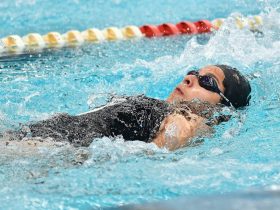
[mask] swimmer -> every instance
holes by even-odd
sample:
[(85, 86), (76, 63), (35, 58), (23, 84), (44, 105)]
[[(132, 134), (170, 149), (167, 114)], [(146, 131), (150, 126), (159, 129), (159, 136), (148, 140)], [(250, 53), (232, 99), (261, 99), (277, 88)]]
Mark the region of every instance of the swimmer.
[(166, 100), (160, 100), (147, 97), (143, 95), (137, 96), (125, 97), (113, 100), (105, 106), (96, 109), (79, 115), (73, 116), (66, 114), (60, 114), (48, 119), (26, 125), (19, 130), (6, 132), (8, 138), (13, 139), (26, 139), (35, 137), (50, 138), (56, 141), (64, 141), (69, 142), (75, 146), (89, 146), (93, 140), (104, 136), (111, 137), (121, 136), (126, 140), (140, 140), (148, 143), (152, 142), (162, 149), (164, 147), (170, 150), (174, 150), (182, 147), (190, 143), (192, 138), (196, 136), (203, 135), (214, 125), (229, 119), (229, 117), (222, 114), (216, 114), (225, 106), (235, 109), (249, 105), (251, 88), (247, 79), (236, 69), (226, 65), (211, 65), (203, 68), (198, 71), (190, 71), (169, 96)]

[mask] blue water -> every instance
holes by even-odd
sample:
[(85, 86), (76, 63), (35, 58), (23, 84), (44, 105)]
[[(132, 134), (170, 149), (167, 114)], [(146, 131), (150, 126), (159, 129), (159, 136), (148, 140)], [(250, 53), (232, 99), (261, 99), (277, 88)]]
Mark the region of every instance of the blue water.
[[(5, 146), (5, 138), (0, 140), (0, 209), (81, 209), (113, 207), (129, 204), (164, 200), (188, 195), (197, 196), (228, 193), (255, 189), (280, 190), (279, 138), (280, 130), (280, 99), (279, 95), (280, 81), (279, 1), (273, 1), (225, 1), (169, 1), (157, 0), (152, 2), (147, 0), (137, 1), (112, 0), (108, 1), (87, 1), (71, 0), (61, 2), (53, 1), (22, 0), (12, 1), (5, 0), (0, 2), (0, 37), (10, 34), (24, 35), (30, 32), (44, 33), (56, 30), (62, 33), (72, 28), (81, 30), (91, 27), (123, 26), (133, 24), (140, 25), (148, 23), (176, 22), (182, 20), (213, 19), (220, 17), (226, 17), (226, 25), (215, 34), (192, 37), (185, 36), (153, 39), (146, 39), (87, 45), (77, 48), (47, 51), (39, 54), (0, 58), (0, 131), (18, 127), (19, 124), (47, 118), (56, 113), (63, 112), (78, 114), (105, 103), (110, 94), (121, 95), (147, 94), (147, 96), (164, 99), (182, 78), (189, 68), (200, 67), (214, 63), (222, 63), (235, 66), (251, 78), (252, 90), (252, 99), (250, 107), (240, 112), (240, 116), (216, 127), (213, 136), (198, 140), (196, 145), (173, 152), (158, 148), (154, 145), (140, 142), (124, 142), (122, 138), (113, 139), (105, 138), (95, 140), (89, 148), (74, 148), (69, 145), (58, 145), (51, 142), (27, 142), (23, 145), (15, 143)], [(233, 27), (233, 16), (241, 12), (244, 16), (260, 14), (264, 17), (263, 36), (258, 36), (247, 30), (239, 30)]]

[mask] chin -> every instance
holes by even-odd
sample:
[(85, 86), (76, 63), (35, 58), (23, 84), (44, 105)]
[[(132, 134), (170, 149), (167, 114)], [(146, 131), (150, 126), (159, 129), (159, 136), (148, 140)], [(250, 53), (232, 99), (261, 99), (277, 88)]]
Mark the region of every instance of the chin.
[(188, 100), (183, 97), (179, 95), (175, 94), (171, 94), (166, 100), (167, 102), (172, 103), (179, 101), (186, 101)]

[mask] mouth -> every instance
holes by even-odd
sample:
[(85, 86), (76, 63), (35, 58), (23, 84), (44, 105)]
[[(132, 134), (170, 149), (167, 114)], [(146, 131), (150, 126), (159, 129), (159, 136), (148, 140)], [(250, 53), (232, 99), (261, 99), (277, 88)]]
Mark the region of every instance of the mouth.
[(178, 87), (176, 87), (175, 91), (179, 93), (180, 95), (184, 95), (184, 94), (180, 88)]

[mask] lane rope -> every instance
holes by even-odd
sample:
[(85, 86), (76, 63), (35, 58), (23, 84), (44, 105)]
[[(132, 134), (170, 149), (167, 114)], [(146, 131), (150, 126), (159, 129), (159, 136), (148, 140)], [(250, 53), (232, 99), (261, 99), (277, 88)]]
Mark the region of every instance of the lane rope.
[[(177, 35), (183, 34), (190, 35), (209, 33), (219, 29), (226, 19), (220, 18), (212, 21), (204, 20), (200, 20), (195, 22), (183, 21), (176, 24), (169, 23), (165, 23), (158, 25), (144, 25), (139, 27), (131, 25), (121, 28), (113, 27), (109, 27), (102, 30), (95, 28), (91, 28), (81, 32), (77, 30), (71, 30), (63, 34), (56, 32), (50, 32), (44, 35), (40, 35), (39, 33), (30, 33), (22, 37), (15, 35), (10, 35), (1, 39), (0, 40), (0, 57), (6, 55), (41, 51), (44, 49), (68, 47), (74, 47), (82, 45), (84, 43), (100, 43), (106, 41), (111, 41), (124, 40), (136, 38), (149, 37), (147, 38)], [(247, 28), (254, 31), (263, 25), (263, 20), (261, 16), (253, 16), (248, 18), (240, 17), (235, 17), (235, 26), (241, 29)]]

